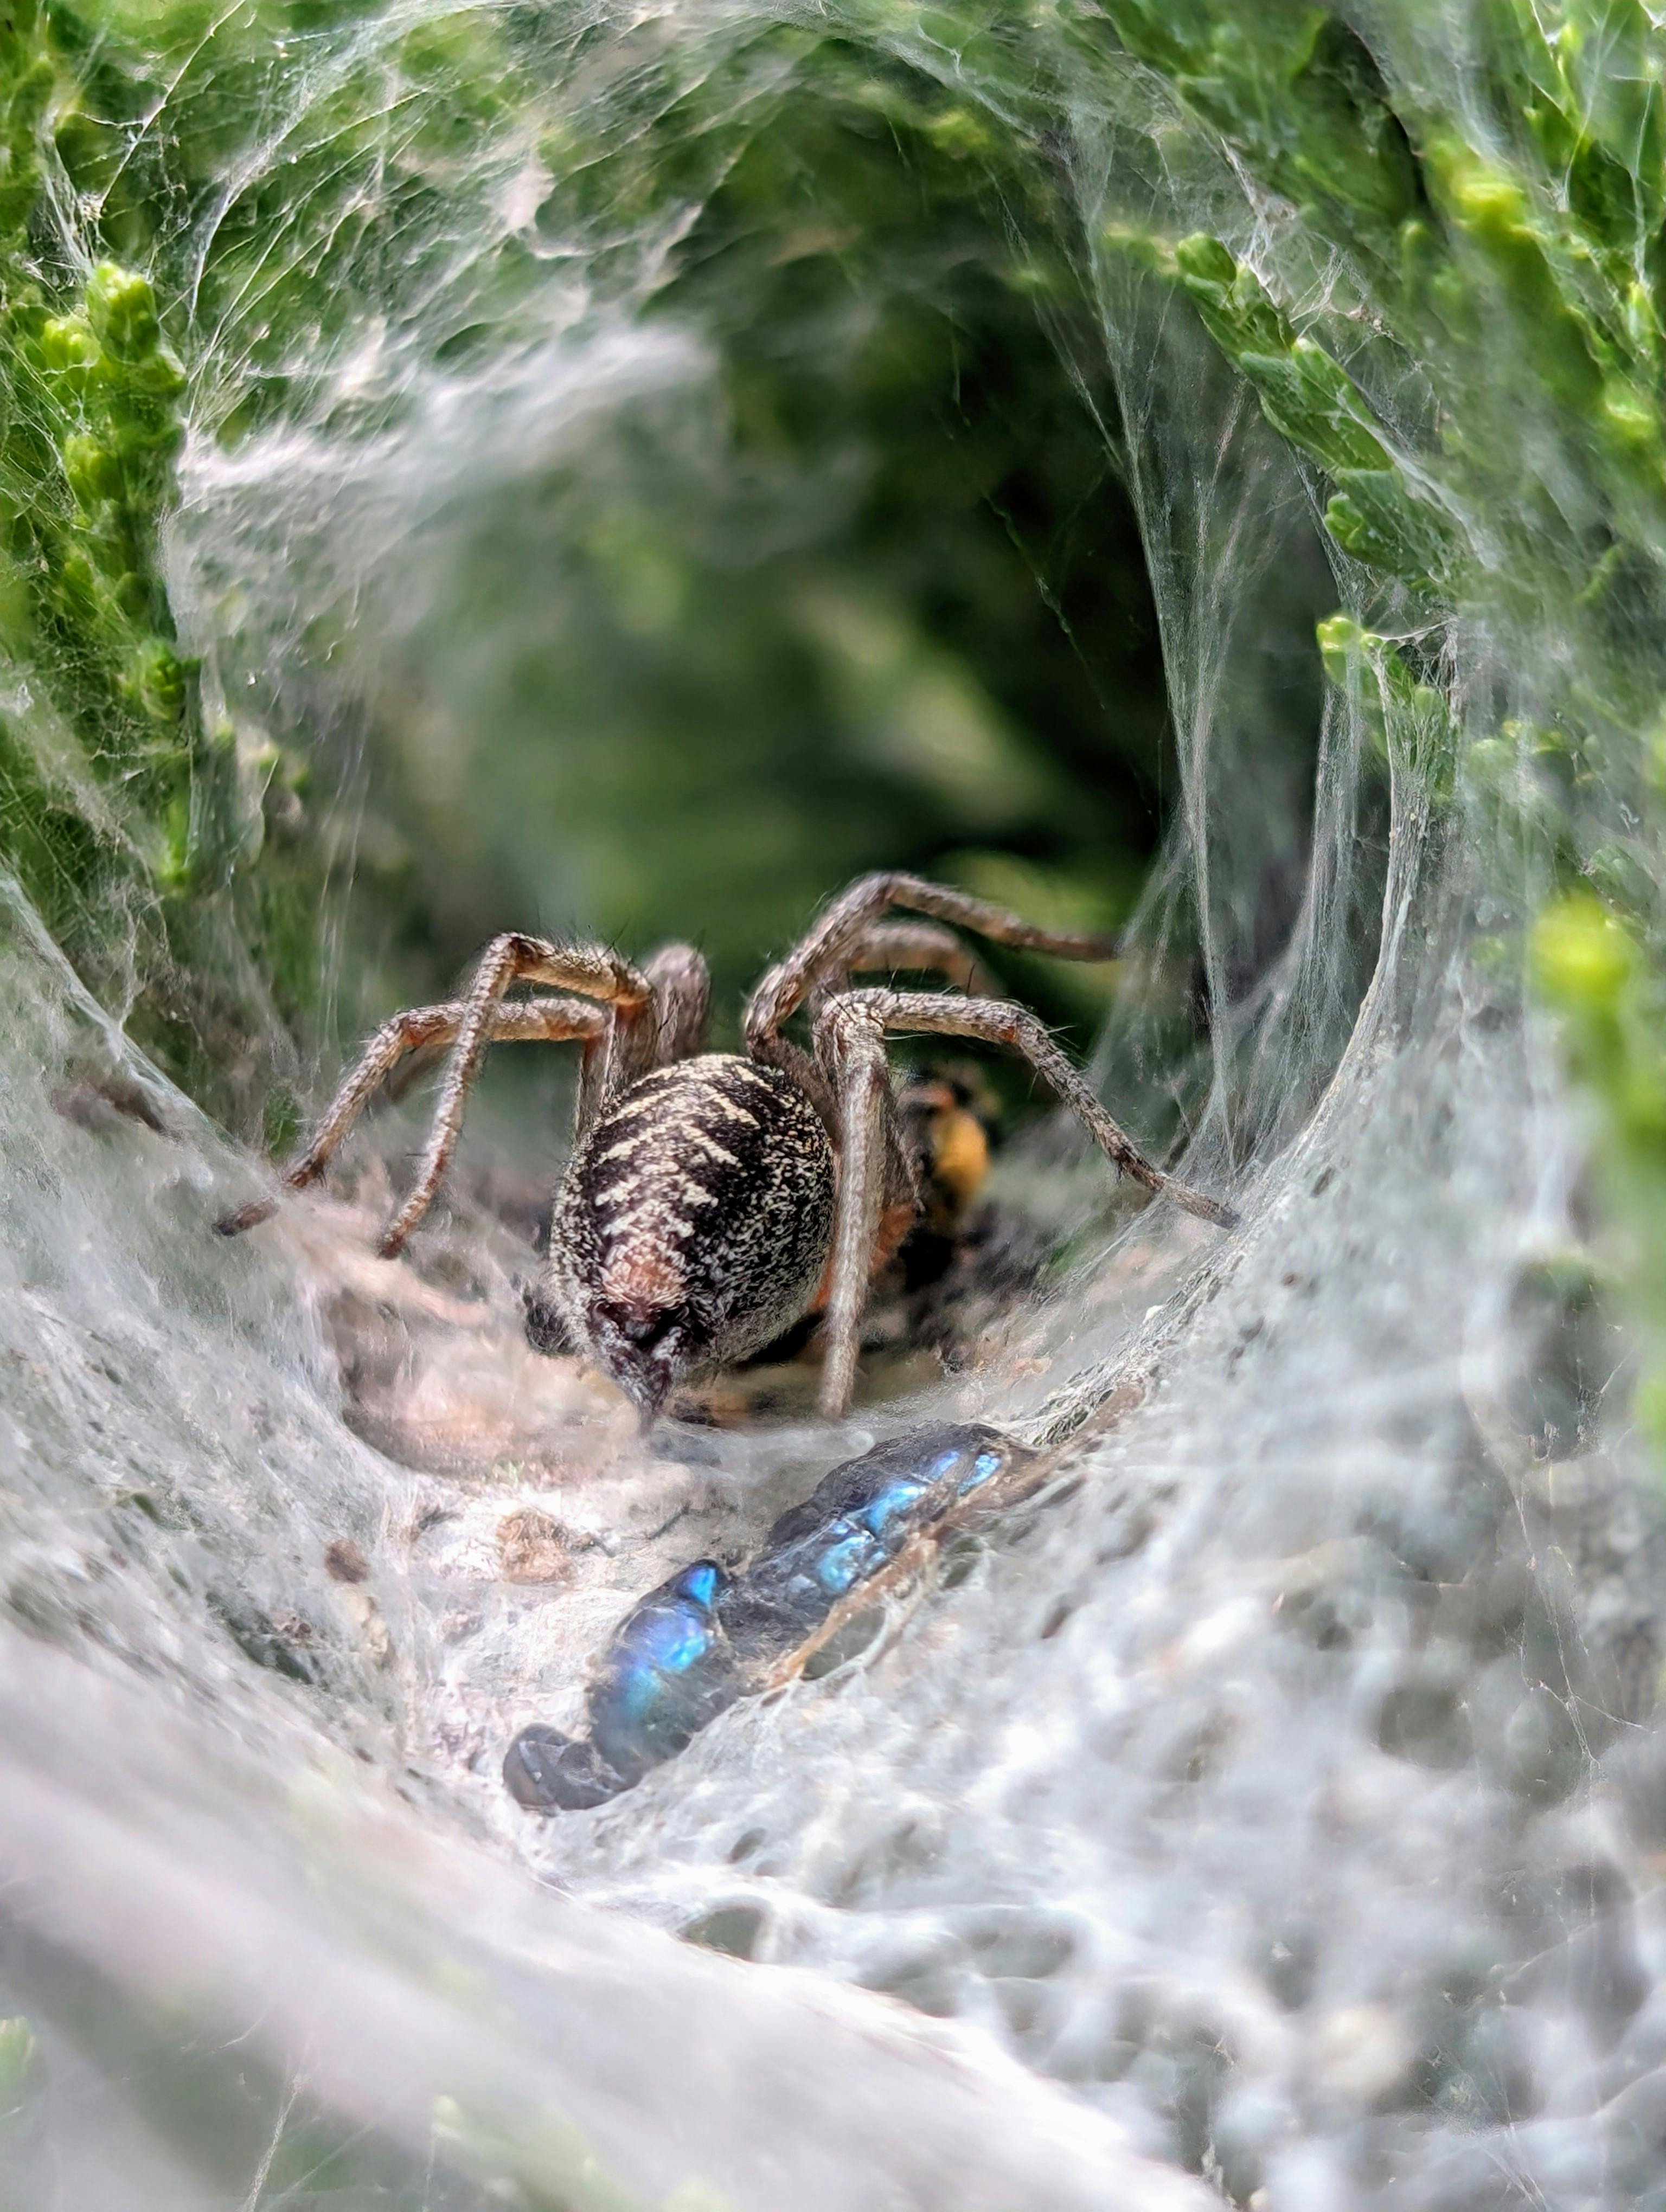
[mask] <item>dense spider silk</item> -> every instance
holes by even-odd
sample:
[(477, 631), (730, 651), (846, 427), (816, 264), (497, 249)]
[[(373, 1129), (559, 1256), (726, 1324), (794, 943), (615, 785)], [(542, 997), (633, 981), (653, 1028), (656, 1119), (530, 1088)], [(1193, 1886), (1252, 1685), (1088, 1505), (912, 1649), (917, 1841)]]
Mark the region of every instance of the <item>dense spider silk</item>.
[[(1638, 1436), (1657, 1429), (1663, 1280), (1657, 922), (1662, 550), (1660, 36), (1641, 9), (1373, 6), (1354, 15), (1110, 0), (1101, 11), (447, 9), (12, 8), (0, 28), (3, 690), (4, 992), (5, 1650), (0, 2202), (474, 2203), (493, 2182), (538, 2203), (835, 2204), (1208, 2202), (1201, 2183), (1118, 2168), (1128, 2143), (1268, 2206), (1633, 2203), (1658, 2181), (1663, 1929), (1645, 1887), (1666, 1802), (1650, 1736), (1661, 1557)], [(490, 1782), (505, 1713), (575, 1698), (528, 1605), (408, 1564), (432, 1492), (353, 1439), (306, 1298), (276, 1249), (228, 1251), (204, 1232), (247, 1172), (99, 1018), (40, 919), (147, 1044), (228, 1112), (301, 1073), (320, 1036), (429, 987), (422, 946), (582, 913), (651, 935), (708, 923), (727, 980), (888, 836), (960, 860), (967, 881), (1116, 915), (1141, 860), (1126, 803), (1158, 774), (1138, 667), (1083, 623), (1127, 589), (1108, 543), (1073, 569), (1008, 502), (996, 530), (1109, 684), (1095, 751), (1016, 743), (1067, 691), (1000, 692), (1010, 578), (981, 536), (932, 524), (999, 455), (1000, 379), (1097, 512), (1113, 459), (1144, 542), (1175, 733), (1169, 829), (1099, 1066), (1116, 1111), (1151, 1141), (1185, 1125), (1193, 1181), (1243, 1180), (1249, 1225), (1207, 1272), (1173, 1221), (1125, 1231), (1013, 1334), (1011, 1358), (930, 1410), (1044, 1423), (1135, 1361), (1149, 1394), (1096, 1450), (1082, 1489), (981, 1561), (860, 1673), (728, 1715), (616, 1806), (532, 1836)], [(921, 461), (924, 326), (968, 333), (965, 476)], [(712, 1478), (762, 1524), (835, 1455), (769, 1439), (721, 1446)], [(839, 1984), (890, 1990), (951, 2024), (958, 2073)], [(485, 1826), (615, 1918), (531, 1893), (473, 1838)], [(806, 832), (768, 742), (804, 700)], [(724, 1974), (641, 1920), (811, 1972)], [(1073, 1160), (1031, 1180), (1066, 1218), (1103, 1188)], [(715, 896), (699, 854), (773, 854)], [(370, 1578), (331, 1582), (325, 1545), (356, 1546)]]

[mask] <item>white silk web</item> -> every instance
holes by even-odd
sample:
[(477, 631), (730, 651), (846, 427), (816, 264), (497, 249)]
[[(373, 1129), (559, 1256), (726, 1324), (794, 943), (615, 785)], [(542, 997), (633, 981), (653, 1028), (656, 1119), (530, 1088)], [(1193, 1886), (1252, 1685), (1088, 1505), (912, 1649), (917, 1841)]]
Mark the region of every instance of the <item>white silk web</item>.
[[(1095, 1070), (1116, 1111), (1245, 1209), (1230, 1243), (1159, 1213), (1116, 1218), (978, 1370), (883, 1410), (1042, 1424), (1138, 1383), (1065, 1498), (993, 1537), (860, 1662), (725, 1715), (683, 1755), (597, 1814), (530, 1823), (496, 1779), (509, 1723), (574, 1709), (574, 1659), (679, 1552), (674, 1516), (741, 1547), (842, 1451), (799, 1428), (708, 1439), (666, 1488), (575, 1488), (595, 1575), (572, 1595), (505, 1588), (491, 1530), (535, 1492), (519, 1459), (413, 1468), (343, 1423), (342, 1311), (454, 1333), (452, 1400), (522, 1389), (501, 1245), (392, 1294), (373, 1268), (325, 1293), (322, 1242), (225, 1247), (205, 1227), (250, 1170), (97, 1012), (19, 891), (3, 918), (4, 1616), (0, 1811), (0, 2205), (763, 2205), (822, 2204), (1619, 2205), (1656, 2185), (1665, 1939), (1653, 1899), (1666, 1797), (1651, 1734), (1663, 1532), (1627, 1423), (1628, 1354), (1586, 1263), (1581, 1127), (1500, 945), (1542, 887), (1540, 861), (1489, 842), (1486, 813), (1377, 743), (1368, 691), (1322, 686), (1313, 625), (1340, 611), (1397, 641), (1467, 737), (1495, 732), (1554, 694), (1558, 650), (1386, 586), (1326, 535), (1319, 471), (1276, 433), (1140, 239), (1215, 234), (1341, 356), (1409, 446), (1429, 392), (1354, 264), (1079, 14), (374, 5), (161, 11), (151, 53), (160, 91), (124, 119), (106, 70), (146, 33), (119, 8), (76, 62), (119, 149), (62, 227), (78, 251), (151, 210), (144, 249), (190, 342), (185, 446), (165, 571), (210, 720), (310, 750), (367, 908), (413, 866), (503, 883), (505, 925), (584, 912), (603, 860), (562, 815), (589, 714), (616, 735), (665, 639), (689, 642), (691, 576), (783, 574), (847, 526), (870, 456), (734, 437), (737, 344), (722, 278), (678, 292), (679, 255), (751, 149), (831, 86), (887, 131), (909, 100), (997, 210), (977, 252), (1037, 298), (1137, 520), (1163, 649), (1177, 784)], [(391, 1003), (398, 956), (331, 917), (342, 1027)], [(829, 249), (815, 208), (757, 203), (749, 218), (781, 265)], [(1049, 1130), (1022, 1169), (1066, 1212), (1104, 1192)], [(769, 335), (787, 357), (849, 337), (820, 311)], [(879, 257), (906, 292), (937, 246), (903, 228)], [(1413, 88), (1465, 57), (1401, 54), (1394, 15), (1375, 43)], [(52, 667), (18, 723), (47, 746)], [(641, 866), (673, 866), (676, 823), (648, 836)], [(789, 836), (763, 804), (735, 836)]]

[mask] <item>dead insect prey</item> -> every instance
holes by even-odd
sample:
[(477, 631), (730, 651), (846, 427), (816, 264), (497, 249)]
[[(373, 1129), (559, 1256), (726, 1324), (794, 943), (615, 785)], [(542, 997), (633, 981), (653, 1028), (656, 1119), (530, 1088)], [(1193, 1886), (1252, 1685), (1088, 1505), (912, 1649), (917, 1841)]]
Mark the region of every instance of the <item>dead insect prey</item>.
[[(1154, 1167), (1112, 1118), (1034, 1014), (1016, 1002), (975, 994), (981, 971), (950, 924), (1005, 944), (1084, 960), (1111, 957), (1110, 940), (1043, 930), (983, 901), (905, 874), (865, 877), (834, 902), (789, 957), (765, 974), (746, 1006), (744, 1054), (702, 1053), (709, 988), (703, 959), (689, 945), (665, 947), (640, 970), (609, 951), (508, 933), (491, 942), (464, 1000), (397, 1014), (375, 1034), (283, 1181), (290, 1188), (313, 1182), (379, 1087), (405, 1053), (447, 1042), (451, 1048), (429, 1139), (413, 1188), (380, 1241), (384, 1256), (396, 1255), (429, 1206), (455, 1148), (468, 1090), (492, 1041), (576, 1040), (583, 1053), (573, 1156), (554, 1204), (548, 1261), (527, 1304), (528, 1338), (544, 1352), (584, 1346), (652, 1423), (676, 1384), (756, 1353), (811, 1310), (825, 1310), (821, 1412), (835, 1418), (848, 1401), (868, 1282), (901, 1243), (921, 1208), (916, 1170), (902, 1132), (884, 1045), (889, 1034), (926, 1033), (976, 1038), (1020, 1054), (1077, 1115), (1110, 1159), (1134, 1179), (1213, 1224), (1231, 1225), (1231, 1210)], [(852, 986), (859, 972), (933, 971), (954, 988), (933, 992)], [(220, 1222), (233, 1235), (270, 1216), (276, 1202), (263, 1199)], [(506, 1001), (517, 981), (581, 994)], [(810, 1048), (781, 1033), (800, 1007), (809, 1013)], [(898, 907), (925, 920), (885, 920)]]
[(510, 1747), (503, 1765), (505, 1784), (520, 1803), (538, 1813), (592, 1808), (621, 1792), (687, 1747), (692, 1736), (739, 1698), (789, 1681), (842, 1623), (921, 1565), (950, 1532), (1028, 1497), (1047, 1471), (1043, 1458), (988, 1427), (974, 1425), (919, 1429), (832, 1470), (807, 1499), (778, 1518), (750, 1565), (733, 1575), (711, 1559), (693, 1562), (648, 1595), (628, 1614), (593, 1665), (587, 1700), (587, 1735), (575, 1739), (540, 1723), (522, 1729)]

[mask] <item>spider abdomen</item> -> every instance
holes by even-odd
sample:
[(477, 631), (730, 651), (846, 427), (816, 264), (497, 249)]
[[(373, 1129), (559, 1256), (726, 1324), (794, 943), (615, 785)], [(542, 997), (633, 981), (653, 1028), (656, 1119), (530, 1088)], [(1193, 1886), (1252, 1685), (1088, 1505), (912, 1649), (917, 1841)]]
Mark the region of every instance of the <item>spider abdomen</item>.
[(788, 1328), (809, 1307), (825, 1267), (832, 1231), (836, 1170), (827, 1132), (809, 1096), (788, 1074), (735, 1055), (708, 1054), (641, 1077), (598, 1119), (573, 1158), (554, 1206), (547, 1273), (529, 1317), (534, 1342), (551, 1307), (650, 1418), (683, 1376), (749, 1355)]

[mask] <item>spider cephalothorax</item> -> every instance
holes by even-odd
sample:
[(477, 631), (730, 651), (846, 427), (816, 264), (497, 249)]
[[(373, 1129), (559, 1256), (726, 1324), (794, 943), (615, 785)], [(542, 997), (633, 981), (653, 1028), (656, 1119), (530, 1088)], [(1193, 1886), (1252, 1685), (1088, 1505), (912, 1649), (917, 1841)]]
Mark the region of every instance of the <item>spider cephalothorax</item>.
[[(1158, 1170), (1133, 1144), (1029, 1010), (994, 996), (977, 963), (945, 922), (1009, 945), (1083, 959), (1111, 957), (1108, 940), (1043, 930), (970, 896), (901, 874), (863, 878), (831, 904), (791, 956), (767, 973), (747, 1003), (744, 1055), (702, 1052), (708, 988), (703, 961), (689, 946), (666, 947), (640, 970), (608, 951), (509, 933), (492, 941), (463, 1000), (399, 1013), (377, 1032), (283, 1181), (295, 1188), (315, 1181), (352, 1122), (406, 1052), (451, 1045), (432, 1132), (413, 1188), (380, 1246), (392, 1258), (428, 1209), (455, 1146), (467, 1092), (489, 1042), (578, 1040), (583, 1054), (573, 1154), (553, 1207), (548, 1260), (527, 1303), (527, 1334), (538, 1350), (585, 1346), (651, 1422), (678, 1382), (754, 1353), (813, 1310), (825, 1309), (822, 1410), (836, 1416), (848, 1399), (866, 1285), (913, 1224), (921, 1199), (884, 1052), (887, 1034), (927, 1033), (977, 1038), (1020, 1053), (1078, 1116), (1111, 1160), (1145, 1187), (1221, 1225), (1231, 1225), (1230, 1210)], [(852, 988), (854, 975), (876, 971), (933, 971), (953, 987), (939, 992)], [(233, 1234), (270, 1215), (274, 1202), (262, 1200), (219, 1224)], [(508, 1001), (503, 994), (519, 981), (581, 995)], [(810, 1012), (811, 1050), (782, 1034), (801, 1006)], [(900, 906), (928, 921), (885, 921)]]

